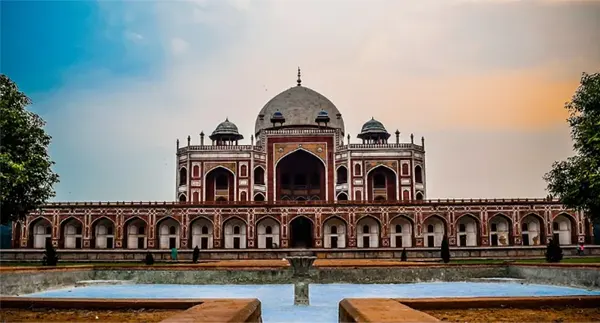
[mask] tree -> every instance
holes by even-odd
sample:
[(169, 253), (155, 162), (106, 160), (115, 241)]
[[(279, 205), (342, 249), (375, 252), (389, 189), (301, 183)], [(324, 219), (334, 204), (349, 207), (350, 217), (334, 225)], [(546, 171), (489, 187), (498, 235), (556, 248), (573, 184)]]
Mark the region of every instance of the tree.
[(564, 106), (569, 112), (568, 122), (571, 128), (571, 134), (575, 156), (570, 157), (563, 161), (554, 162), (551, 170), (543, 176), (548, 184), (547, 189), (551, 194), (556, 196), (566, 207), (583, 211), (593, 220), (600, 220), (600, 73), (590, 74), (584, 73), (581, 79), (581, 83), (570, 101)]
[(50, 160), (47, 150), (51, 137), (45, 133), (43, 127), (45, 123), (39, 116), (25, 108), (31, 103), (30, 99), (18, 89), (17, 85), (4, 75), (0, 73), (0, 210), (0, 223), (5, 223), (22, 218), (30, 212), (42, 206), (47, 200), (55, 195), (53, 185), (58, 182), (58, 176), (51, 169), (54, 162)]
[(407, 261), (407, 255), (405, 247), (402, 251), (401, 256), (401, 261)]
[(448, 263), (450, 260), (450, 252), (448, 239), (446, 235), (445, 234), (442, 241), (441, 250), (441, 257), (444, 262), (444, 263)]
[(52, 245), (51, 239), (46, 241), (44, 256), (42, 260), (42, 264), (45, 266), (56, 266), (58, 262), (58, 256), (56, 250)]
[(152, 254), (151, 254), (148, 250), (145, 258), (145, 261), (144, 261), (146, 265), (153, 265), (154, 263), (154, 259)]
[(556, 263), (560, 262), (562, 260), (563, 256), (562, 250), (559, 244), (558, 240), (552, 238), (547, 246), (547, 250), (545, 256), (546, 256), (546, 260), (547, 262)]
[(193, 263), (197, 263), (200, 255), (200, 250), (197, 245), (193, 251)]

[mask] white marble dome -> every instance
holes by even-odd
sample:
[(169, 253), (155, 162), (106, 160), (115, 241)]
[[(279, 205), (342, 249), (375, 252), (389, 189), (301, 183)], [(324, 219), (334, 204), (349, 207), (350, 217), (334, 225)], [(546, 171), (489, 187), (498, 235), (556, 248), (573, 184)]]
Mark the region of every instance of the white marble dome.
[(258, 136), (262, 129), (272, 128), (271, 118), (275, 112), (279, 111), (285, 119), (284, 127), (318, 127), (315, 119), (322, 111), (326, 111), (331, 120), (327, 125), (328, 127), (341, 129), (344, 133), (344, 123), (341, 114), (334, 104), (324, 96), (317, 92), (304, 86), (298, 85), (282, 92), (271, 99), (261, 110), (256, 120), (255, 127), (255, 134)]

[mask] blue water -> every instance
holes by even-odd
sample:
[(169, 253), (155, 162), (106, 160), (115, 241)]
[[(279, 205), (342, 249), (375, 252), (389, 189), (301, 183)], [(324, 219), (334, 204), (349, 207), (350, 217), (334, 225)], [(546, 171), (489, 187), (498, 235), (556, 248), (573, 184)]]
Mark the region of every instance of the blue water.
[(310, 284), (310, 306), (293, 306), (293, 285), (189, 285), (143, 284), (76, 287), (30, 294), (22, 296), (31, 297), (107, 298), (258, 298), (262, 304), (263, 322), (338, 322), (338, 302), (344, 298), (410, 298), (443, 297), (540, 296), (600, 295), (600, 291), (545, 285), (523, 284), (516, 282), (488, 283), (458, 282), (436, 282), (432, 283), (396, 284)]

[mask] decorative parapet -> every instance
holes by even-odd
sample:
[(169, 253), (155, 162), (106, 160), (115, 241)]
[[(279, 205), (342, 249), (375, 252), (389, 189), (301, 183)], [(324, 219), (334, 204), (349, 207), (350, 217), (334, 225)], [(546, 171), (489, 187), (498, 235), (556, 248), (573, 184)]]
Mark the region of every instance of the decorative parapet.
[(74, 207), (88, 206), (92, 207), (105, 206), (138, 206), (136, 207), (164, 205), (165, 206), (178, 206), (182, 207), (199, 206), (237, 206), (244, 207), (261, 206), (265, 207), (278, 206), (333, 206), (337, 205), (342, 206), (360, 206), (364, 205), (375, 206), (433, 206), (456, 205), (513, 205), (517, 204), (540, 205), (545, 204), (562, 205), (558, 199), (538, 198), (499, 198), (497, 199), (438, 199), (418, 200), (382, 201), (353, 201), (349, 200), (337, 201), (326, 201), (322, 200), (314, 201), (294, 201), (290, 200), (276, 201), (213, 201), (191, 202), (155, 201), (118, 201), (104, 202), (100, 201), (80, 202), (52, 202), (45, 205), (41, 208), (51, 208)]

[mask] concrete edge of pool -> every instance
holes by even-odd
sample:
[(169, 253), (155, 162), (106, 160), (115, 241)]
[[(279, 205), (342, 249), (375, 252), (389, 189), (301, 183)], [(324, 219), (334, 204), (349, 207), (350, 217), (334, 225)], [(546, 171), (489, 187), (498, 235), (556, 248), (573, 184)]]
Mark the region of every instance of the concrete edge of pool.
[(187, 322), (208, 322), (221, 323), (248, 322), (257, 323), (262, 322), (261, 302), (257, 299), (156, 299), (109, 299), (87, 298), (46, 298), (24, 297), (1, 297), (0, 302), (0, 309), (39, 309), (43, 308), (52, 309), (84, 309), (89, 310), (94, 309), (107, 310), (130, 309), (178, 309), (183, 311), (160, 322), (166, 323)]
[[(452, 309), (496, 308), (507, 308), (538, 309), (542, 307), (555, 307), (568, 306), (576, 308), (593, 308), (600, 304), (600, 296), (553, 296), (551, 297), (491, 297), (457, 298), (345, 298), (339, 302), (338, 322), (438, 322), (438, 319), (422, 311), (427, 310)], [(61, 309), (103, 309), (107, 310), (122, 309), (181, 309), (182, 311), (161, 321), (163, 323), (187, 322), (192, 323), (208, 322), (221, 323), (246, 322), (258, 323), (262, 321), (261, 301), (257, 299), (91, 299), (15, 297), (3, 297), (0, 301), (1, 309), (27, 309), (38, 308)]]
[(416, 299), (406, 298), (397, 299), (391, 298), (346, 298), (339, 302), (338, 322), (343, 323), (366, 322), (379, 322), (383, 323), (400, 322), (437, 322), (441, 320), (421, 311), (428, 310), (455, 309), (509, 308), (530, 309), (538, 309), (542, 307), (563, 307), (567, 306), (577, 308), (596, 308), (600, 302), (600, 296), (563, 296), (541, 297), (480, 297), (458, 298), (420, 298)]

